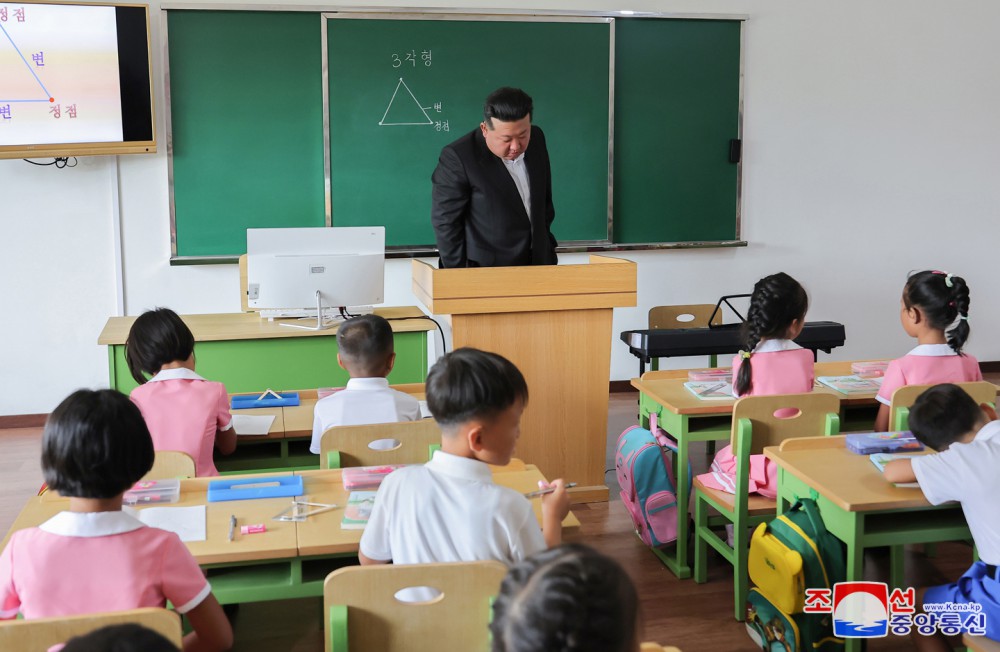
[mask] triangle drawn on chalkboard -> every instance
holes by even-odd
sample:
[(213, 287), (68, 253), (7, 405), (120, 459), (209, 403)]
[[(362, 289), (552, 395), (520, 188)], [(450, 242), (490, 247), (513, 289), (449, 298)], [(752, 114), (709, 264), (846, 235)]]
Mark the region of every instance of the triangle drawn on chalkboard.
[[(388, 106), (382, 118), (379, 122), (379, 126), (422, 126), (435, 124), (426, 112), (402, 78), (400, 78), (393, 93)], [(405, 92), (401, 93), (402, 88)]]
[(10, 35), (4, 27), (0, 25), (4, 38), (0, 40), (0, 69), (20, 69), (25, 70), (25, 74), (15, 77), (5, 76), (4, 83), (0, 85), (0, 102), (51, 102), (52, 100), (47, 90)]

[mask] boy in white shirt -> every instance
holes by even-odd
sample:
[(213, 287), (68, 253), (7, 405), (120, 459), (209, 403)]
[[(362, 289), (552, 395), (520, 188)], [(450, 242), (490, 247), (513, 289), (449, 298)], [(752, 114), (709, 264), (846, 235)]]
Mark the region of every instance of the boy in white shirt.
[(310, 451), (317, 454), (321, 452), (320, 442), (324, 431), (335, 426), (376, 424), (418, 420), (420, 416), (419, 402), (414, 397), (390, 388), (386, 377), (393, 368), (395, 358), (393, 336), (389, 323), (379, 315), (369, 314), (347, 320), (339, 328), (337, 334), (338, 353), (337, 362), (351, 377), (344, 389), (320, 400), (315, 405), (313, 430)]
[[(959, 501), (981, 558), (956, 583), (918, 589), (915, 600), (918, 606), (947, 603), (962, 604), (979, 603), (985, 616), (986, 637), (1000, 641), (1000, 584), (997, 567), (1000, 562), (1000, 511), (997, 507), (997, 497), (1000, 493), (1000, 424), (995, 411), (987, 405), (979, 406), (964, 390), (953, 384), (941, 384), (928, 389), (918, 397), (909, 414), (909, 425), (916, 438), (939, 454), (890, 461), (884, 469), (885, 478), (893, 483), (917, 482), (928, 501), (935, 505), (950, 501)], [(951, 650), (944, 635), (924, 636), (914, 631), (913, 639), (918, 650)], [(963, 612), (962, 623), (968, 617)]]
[(500, 355), (464, 347), (442, 357), (432, 368), (426, 382), (428, 407), (442, 429), (442, 447), (427, 464), (402, 468), (388, 475), (380, 486), (370, 518), (361, 539), (359, 557), (362, 565), (385, 563), (407, 564), (437, 562), (496, 560), (511, 564), (561, 542), (561, 523), (569, 508), (569, 499), (563, 479), (552, 481), (555, 491), (542, 499), (543, 526), (540, 530), (529, 500), (515, 490), (494, 484), (489, 466), (509, 464), (520, 432), (520, 419), (529, 393), (521, 371)]

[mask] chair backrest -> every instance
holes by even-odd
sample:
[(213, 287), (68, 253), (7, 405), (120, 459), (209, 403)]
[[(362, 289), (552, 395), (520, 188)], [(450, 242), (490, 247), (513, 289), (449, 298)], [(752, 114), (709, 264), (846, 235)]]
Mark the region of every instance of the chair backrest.
[(153, 630), (162, 635), (180, 648), (182, 644), (182, 635), (180, 617), (174, 612), (160, 608), (142, 608), (133, 610), (74, 616), (8, 621), (0, 623), (0, 650), (15, 650), (29, 652), (43, 652), (52, 646), (65, 642), (74, 637), (86, 634), (106, 626), (129, 623), (135, 623)]
[(177, 451), (156, 451), (152, 468), (141, 480), (155, 480), (179, 478), (192, 478), (196, 476), (196, 466), (192, 457), (185, 452)]
[(441, 431), (434, 419), (423, 419), (417, 421), (354, 426), (336, 426), (328, 429), (322, 434), (320, 462), (322, 468), (338, 468), (337, 464), (330, 464), (330, 452), (340, 453), (339, 468), (355, 466), (369, 466), (391, 464), (416, 464), (428, 462), (431, 447), (441, 444)]
[[(648, 329), (671, 329), (707, 327), (713, 312), (716, 308), (715, 304), (693, 304), (689, 305), (657, 306), (650, 309), (648, 315)], [(722, 312), (720, 309), (711, 323), (718, 325), (722, 323)]]
[[(410, 565), (390, 565), (342, 568), (330, 574), (324, 584), (324, 611), (327, 616), (326, 652), (344, 652), (349, 649), (358, 652), (438, 652), (442, 650), (486, 651), (490, 648), (488, 626), (491, 615), (491, 599), (496, 596), (508, 568), (498, 561), (480, 561)], [(427, 602), (402, 602), (395, 597), (398, 592), (408, 587), (432, 587), (441, 593)]]
[[(908, 430), (908, 419), (909, 409), (916, 400), (918, 396), (934, 385), (909, 385), (898, 388), (892, 395), (890, 405), (890, 430)], [(963, 389), (979, 404), (987, 403), (995, 406), (997, 394), (997, 386), (987, 381), (955, 383)]]
[(839, 419), (840, 399), (832, 394), (816, 393), (766, 396), (752, 396), (741, 398), (734, 404), (732, 438), (734, 455), (737, 451), (737, 439), (741, 420), (749, 420), (752, 432), (749, 454), (760, 454), (764, 447), (780, 445), (783, 440), (795, 437), (808, 437), (839, 432)]

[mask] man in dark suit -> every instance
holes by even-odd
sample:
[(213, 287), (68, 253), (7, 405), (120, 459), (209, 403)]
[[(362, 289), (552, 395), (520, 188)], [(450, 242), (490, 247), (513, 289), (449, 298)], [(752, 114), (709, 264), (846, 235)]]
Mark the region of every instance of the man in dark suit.
[(484, 104), (484, 119), (479, 128), (443, 148), (432, 178), (432, 220), (442, 268), (556, 264), (556, 242), (549, 228), (555, 215), (552, 200), (550, 166), (544, 136), (540, 128), (531, 125), (532, 103), (530, 96), (518, 89), (504, 87), (493, 92)]

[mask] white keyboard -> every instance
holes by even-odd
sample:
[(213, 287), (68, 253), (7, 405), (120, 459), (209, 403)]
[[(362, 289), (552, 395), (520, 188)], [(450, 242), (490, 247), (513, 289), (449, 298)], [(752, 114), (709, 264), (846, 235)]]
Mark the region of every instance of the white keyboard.
[[(315, 319), (317, 315), (317, 309), (312, 309), (300, 308), (298, 309), (267, 309), (259, 310), (258, 313), (262, 319)], [(373, 306), (370, 305), (366, 306), (353, 306), (346, 308), (345, 313), (355, 316), (366, 314), (371, 314), (375, 311)], [(344, 320), (344, 318), (340, 313), (339, 309), (333, 308), (323, 308), (323, 320)]]

